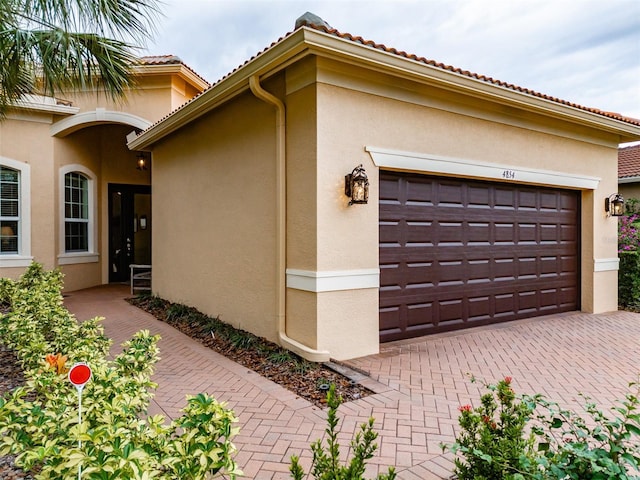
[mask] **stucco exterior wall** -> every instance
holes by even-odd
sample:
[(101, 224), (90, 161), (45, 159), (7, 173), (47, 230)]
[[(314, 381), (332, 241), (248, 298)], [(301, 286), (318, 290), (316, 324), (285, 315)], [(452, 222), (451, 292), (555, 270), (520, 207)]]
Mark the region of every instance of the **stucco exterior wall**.
[[(55, 234), (55, 225), (54, 206), (51, 201), (54, 194), (53, 186), (51, 179), (54, 174), (53, 163), (52, 138), (47, 134), (52, 119), (51, 115), (45, 114), (24, 112), (12, 113), (0, 124), (0, 156), (9, 159), (30, 165), (30, 185), (31, 197), (29, 201), (31, 210), (30, 218), (23, 218), (22, 222), (31, 222), (31, 248), (30, 255), (37, 261), (42, 263), (47, 268), (54, 268), (56, 264), (54, 255), (55, 247), (50, 240)], [(23, 267), (8, 268), (0, 266), (0, 276), (16, 279), (24, 271)], [(33, 225), (35, 219), (39, 219), (37, 225)]]
[(238, 99), (193, 123), (156, 147), (153, 153), (153, 288), (155, 293), (172, 301), (194, 306), (208, 314), (272, 340), (277, 339), (276, 306), (275, 233), (276, 229), (275, 214), (275, 114), (273, 108), (247, 92)]

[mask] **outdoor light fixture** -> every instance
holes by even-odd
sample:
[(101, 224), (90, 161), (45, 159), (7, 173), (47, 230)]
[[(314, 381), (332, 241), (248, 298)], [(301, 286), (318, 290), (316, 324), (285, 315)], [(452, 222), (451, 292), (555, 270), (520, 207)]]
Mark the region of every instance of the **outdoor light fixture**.
[(605, 199), (605, 210), (608, 216), (622, 216), (624, 213), (624, 198), (619, 193), (615, 193), (606, 198)]
[(146, 159), (143, 152), (139, 152), (136, 157), (137, 161), (137, 165), (136, 167), (137, 169), (142, 171), (147, 169), (146, 160)]
[(365, 204), (368, 202), (369, 186), (369, 182), (365, 171), (361, 163), (359, 166), (355, 168), (351, 173), (345, 176), (345, 195), (351, 199), (348, 205), (359, 204)]

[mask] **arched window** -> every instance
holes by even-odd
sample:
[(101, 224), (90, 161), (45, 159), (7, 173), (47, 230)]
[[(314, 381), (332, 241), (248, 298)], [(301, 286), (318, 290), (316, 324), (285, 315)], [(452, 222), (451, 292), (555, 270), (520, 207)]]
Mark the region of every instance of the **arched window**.
[(15, 267), (28, 265), (32, 259), (30, 255), (30, 193), (29, 189), (30, 177), (29, 165), (13, 160), (0, 157), (0, 267)]
[(59, 264), (84, 263), (98, 261), (98, 256), (95, 250), (95, 177), (91, 171), (80, 165), (70, 165), (62, 168), (60, 176), (61, 204), (61, 217), (62, 223), (61, 227)]

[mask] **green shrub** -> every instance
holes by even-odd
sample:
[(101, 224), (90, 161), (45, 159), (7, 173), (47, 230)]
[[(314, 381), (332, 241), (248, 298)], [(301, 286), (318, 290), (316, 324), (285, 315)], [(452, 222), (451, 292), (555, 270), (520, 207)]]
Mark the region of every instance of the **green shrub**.
[(537, 474), (532, 477), (539, 480), (556, 479), (572, 479), (589, 480), (610, 479), (621, 480), (640, 479), (640, 383), (631, 383), (629, 391), (622, 402), (612, 408), (613, 415), (608, 416), (587, 398), (585, 410), (589, 417), (585, 419), (576, 413), (559, 407), (557, 403), (548, 401), (538, 396), (529, 398), (530, 403), (536, 406), (540, 412), (537, 417), (539, 423), (533, 430), (538, 436), (538, 449), (541, 454), (535, 460)]
[[(215, 474), (224, 474), (232, 478), (241, 473), (231, 456), (235, 450), (231, 440), (238, 430), (232, 425), (237, 421), (232, 411), (203, 393), (190, 398), (182, 416), (168, 425), (162, 416), (146, 417), (147, 410), (156, 385), (150, 379), (158, 359), (157, 336), (151, 336), (148, 331), (139, 332), (123, 346), (123, 352), (112, 360), (107, 359), (110, 342), (104, 335), (98, 318), (79, 324), (63, 306), (60, 291), (62, 277), (58, 271), (46, 272), (39, 264), (33, 264), (21, 279), (9, 288), (11, 311), (0, 317), (0, 339), (17, 353), (27, 379), (26, 384), (0, 399), (0, 455), (15, 454), (17, 466), (34, 473), (37, 479), (74, 478), (80, 469), (83, 479), (203, 479)], [(92, 378), (82, 392), (82, 423), (78, 422), (78, 394), (67, 378), (67, 366), (75, 362), (87, 362), (92, 370)]]
[[(320, 439), (311, 445), (313, 460), (310, 473), (316, 480), (362, 480), (366, 466), (366, 461), (372, 458), (377, 446), (375, 442), (378, 435), (373, 429), (374, 419), (370, 417), (369, 422), (361, 425), (361, 431), (357, 433), (351, 444), (352, 457), (347, 465), (340, 465), (340, 446), (338, 440), (337, 424), (338, 424), (337, 410), (342, 400), (335, 393), (335, 385), (331, 384), (327, 396), (328, 414), (327, 421), (328, 425), (325, 431), (327, 435), (327, 444), (324, 448)], [(291, 456), (290, 474), (294, 480), (301, 480), (306, 476), (297, 456)], [(379, 480), (392, 480), (396, 478), (394, 467), (389, 467), (387, 474), (381, 474), (375, 477)]]
[(619, 257), (620, 261), (618, 273), (618, 305), (622, 308), (636, 307), (640, 306), (640, 252), (636, 250), (632, 251), (619, 251)]

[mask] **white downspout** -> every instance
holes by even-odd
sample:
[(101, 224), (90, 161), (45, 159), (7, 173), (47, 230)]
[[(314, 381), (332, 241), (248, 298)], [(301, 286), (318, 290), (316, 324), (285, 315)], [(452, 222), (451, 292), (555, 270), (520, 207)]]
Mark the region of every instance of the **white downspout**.
[(280, 345), (308, 360), (318, 362), (325, 362), (330, 360), (330, 355), (328, 351), (315, 350), (287, 336), (286, 329), (286, 202), (286, 136), (285, 107), (282, 101), (262, 88), (258, 74), (249, 77), (250, 89), (256, 97), (276, 107), (276, 151), (277, 161), (276, 184), (277, 192), (276, 219), (277, 223), (276, 240), (277, 298), (277, 309), (278, 331)]

